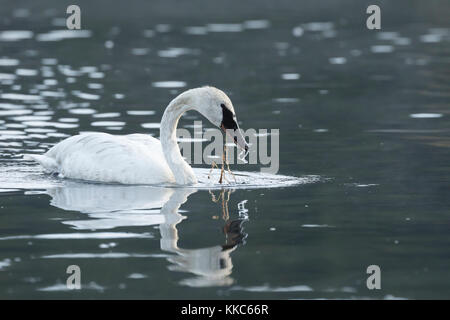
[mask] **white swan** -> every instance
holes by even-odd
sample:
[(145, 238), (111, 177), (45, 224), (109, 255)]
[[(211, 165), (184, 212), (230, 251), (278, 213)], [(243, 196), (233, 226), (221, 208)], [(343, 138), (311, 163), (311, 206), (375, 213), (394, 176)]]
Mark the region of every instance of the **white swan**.
[(189, 110), (196, 110), (208, 119), (211, 123), (225, 131), (229, 129), (234, 130), (234, 142), (247, 151), (248, 147), (239, 129), (231, 100), (223, 91), (213, 87), (202, 87), (185, 91), (170, 102), (163, 115), (160, 128), (160, 140), (144, 134), (118, 135), (113, 135), (105, 133), (88, 133), (76, 135), (68, 138), (55, 145), (43, 155), (26, 154), (25, 158), (30, 158), (40, 163), (47, 171), (57, 173), (64, 177), (99, 182), (130, 184), (159, 184), (163, 183), (192, 184), (197, 183), (197, 179), (192, 169), (182, 156), (177, 143), (176, 128), (179, 120), (183, 113)]

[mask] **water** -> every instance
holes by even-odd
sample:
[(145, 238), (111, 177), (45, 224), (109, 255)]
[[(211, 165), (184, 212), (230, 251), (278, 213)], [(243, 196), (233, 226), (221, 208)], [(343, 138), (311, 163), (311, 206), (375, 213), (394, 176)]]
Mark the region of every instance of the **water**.
[[(322, 8), (298, 7), (290, 1), (281, 1), (275, 9), (263, 0), (258, 8), (242, 3), (238, 9), (218, 1), (213, 4), (228, 11), (206, 7), (200, 12), (191, 5), (177, 3), (183, 16), (171, 11), (170, 2), (123, 9), (118, 5), (101, 11), (81, 2), (83, 30), (73, 33), (65, 30), (65, 10), (55, 0), (20, 6), (13, 3), (1, 2), (0, 56), (0, 298), (247, 298), (256, 299), (375, 298), (449, 298), (449, 134), (449, 44), (448, 4), (440, 2), (439, 10), (421, 6), (419, 1), (388, 5), (383, 11), (399, 13), (396, 21), (385, 19), (381, 33), (364, 28), (364, 6), (345, 3), (338, 9), (332, 1)], [(247, 179), (273, 188), (218, 188), (216, 184), (200, 188), (105, 185), (62, 180), (45, 174), (39, 166), (22, 159), (21, 153), (42, 153), (62, 139), (79, 132), (98, 131), (120, 134), (140, 132), (158, 136), (160, 119), (168, 101), (184, 89), (209, 84), (227, 91), (233, 101), (242, 128), (280, 128), (280, 175), (300, 178), (290, 185), (256, 173)], [(379, 264), (382, 274), (382, 290), (366, 289), (366, 267)], [(75, 264), (81, 267), (82, 291), (67, 291), (67, 266)], [(192, 129), (193, 121), (202, 119), (197, 113), (188, 113), (179, 126)], [(259, 166), (234, 165), (232, 170), (258, 172)], [(197, 172), (205, 179), (207, 168)]]

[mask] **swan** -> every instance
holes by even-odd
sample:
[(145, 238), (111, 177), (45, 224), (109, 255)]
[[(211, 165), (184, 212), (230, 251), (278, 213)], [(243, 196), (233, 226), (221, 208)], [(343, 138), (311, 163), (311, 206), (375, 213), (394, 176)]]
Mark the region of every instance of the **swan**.
[(188, 90), (180, 94), (172, 100), (166, 108), (161, 121), (159, 140), (149, 135), (143, 134), (115, 135), (98, 132), (84, 133), (69, 137), (58, 143), (42, 155), (26, 154), (23, 158), (34, 160), (44, 167), (47, 172), (57, 173), (62, 177), (96, 182), (128, 184), (167, 184), (189, 185), (198, 183), (197, 178), (191, 167), (183, 158), (177, 143), (176, 130), (178, 122), (183, 113), (189, 110), (195, 110), (204, 116), (214, 125), (221, 128), (225, 132), (233, 136), (235, 143), (247, 152), (248, 146), (239, 128), (231, 99), (222, 91), (212, 86), (205, 86)]

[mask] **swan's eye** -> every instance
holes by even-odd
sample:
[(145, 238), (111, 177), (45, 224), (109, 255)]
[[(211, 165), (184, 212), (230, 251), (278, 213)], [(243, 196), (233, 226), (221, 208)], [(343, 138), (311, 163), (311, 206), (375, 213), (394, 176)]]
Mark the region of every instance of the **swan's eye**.
[(225, 104), (222, 103), (221, 106), (222, 108), (226, 108)]

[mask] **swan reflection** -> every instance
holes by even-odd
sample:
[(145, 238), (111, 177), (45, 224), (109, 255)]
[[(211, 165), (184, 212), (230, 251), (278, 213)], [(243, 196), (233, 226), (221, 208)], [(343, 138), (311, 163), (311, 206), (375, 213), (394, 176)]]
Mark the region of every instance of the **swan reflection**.
[(232, 190), (222, 190), (217, 196), (211, 192), (212, 201), (222, 205), (217, 206), (224, 221), (223, 230), (225, 237), (225, 242), (211, 247), (192, 249), (179, 248), (178, 243), (179, 237), (177, 227), (186, 217), (181, 214), (180, 208), (196, 190), (192, 188), (160, 188), (148, 186), (127, 186), (74, 183), (68, 183), (63, 186), (46, 190), (51, 197), (51, 205), (65, 210), (78, 211), (87, 214), (89, 219), (62, 221), (62, 223), (68, 225), (77, 230), (89, 230), (110, 229), (119, 227), (142, 226), (159, 226), (161, 237), (160, 244), (161, 250), (171, 253), (166, 259), (171, 263), (168, 270), (175, 271), (188, 272), (196, 276), (181, 280), (179, 284), (196, 287), (229, 285), (233, 283), (231, 276), (233, 266), (230, 254), (244, 241), (246, 236), (243, 232), (243, 223), (246, 219), (245, 217), (234, 220), (229, 220), (228, 202)]

